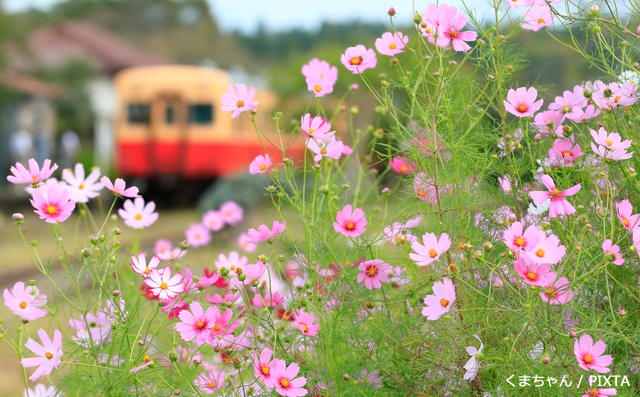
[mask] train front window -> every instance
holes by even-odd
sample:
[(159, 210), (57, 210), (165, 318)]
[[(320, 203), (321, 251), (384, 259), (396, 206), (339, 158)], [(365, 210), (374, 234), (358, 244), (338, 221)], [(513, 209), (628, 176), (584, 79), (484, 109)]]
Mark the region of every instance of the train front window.
[(127, 108), (127, 120), (129, 124), (149, 124), (150, 120), (150, 108), (149, 104), (145, 103), (130, 103)]
[(188, 110), (189, 118), (189, 122), (193, 124), (209, 124), (213, 122), (213, 107), (211, 104), (203, 103), (190, 104)]
[(175, 110), (173, 106), (167, 106), (165, 109), (165, 123), (168, 124), (173, 124), (175, 121)]

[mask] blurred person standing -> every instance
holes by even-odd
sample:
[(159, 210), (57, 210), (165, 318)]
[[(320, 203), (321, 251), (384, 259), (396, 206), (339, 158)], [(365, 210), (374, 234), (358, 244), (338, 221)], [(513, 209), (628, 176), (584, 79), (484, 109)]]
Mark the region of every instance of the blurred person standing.
[(80, 141), (78, 135), (75, 131), (71, 130), (67, 130), (61, 135), (60, 146), (60, 160), (63, 168), (68, 168), (72, 167), (78, 154), (80, 147)]

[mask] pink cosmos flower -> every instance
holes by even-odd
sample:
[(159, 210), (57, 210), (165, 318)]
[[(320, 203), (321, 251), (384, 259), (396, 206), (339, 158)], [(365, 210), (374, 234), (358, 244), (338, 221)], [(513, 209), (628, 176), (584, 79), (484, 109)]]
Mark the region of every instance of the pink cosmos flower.
[(640, 216), (640, 214), (633, 214), (633, 207), (629, 200), (627, 198), (621, 202), (616, 203), (616, 207), (617, 215), (622, 224), (624, 228), (630, 231), (634, 230), (638, 224)]
[(218, 370), (213, 367), (206, 372), (201, 373), (195, 381), (194, 379), (194, 384), (199, 387), (201, 391), (208, 395), (209, 394), (214, 394), (223, 386), (225, 375), (223, 371)]
[(632, 142), (631, 140), (622, 140), (621, 136), (615, 132), (609, 133), (601, 127), (597, 132), (591, 129), (590, 133), (596, 143), (591, 142), (591, 147), (594, 152), (605, 159), (616, 160), (629, 159), (632, 155), (625, 150), (631, 146)]
[(202, 224), (210, 230), (215, 232), (220, 230), (224, 228), (225, 224), (221, 211), (211, 210), (205, 212), (202, 218)]
[(63, 395), (53, 386), (48, 386), (40, 383), (35, 385), (33, 389), (29, 388), (25, 389), (23, 393), (23, 397), (60, 397)]
[(272, 228), (270, 230), (266, 225), (262, 224), (255, 229), (252, 228), (247, 231), (248, 238), (251, 243), (258, 244), (272, 239), (284, 232), (286, 225), (278, 221), (274, 221), (272, 224)]
[(155, 203), (151, 201), (145, 204), (143, 197), (138, 197), (133, 200), (126, 200), (123, 205), (123, 208), (117, 212), (124, 221), (126, 225), (134, 229), (142, 229), (150, 226), (157, 221), (159, 215), (155, 210)]
[(315, 162), (319, 162), (324, 158), (330, 158), (335, 160), (339, 160), (344, 155), (352, 154), (352, 149), (341, 141), (335, 138), (335, 136), (330, 136), (327, 140), (307, 139), (306, 144), (307, 148), (315, 154), (314, 159)]
[(172, 243), (169, 239), (157, 239), (154, 245), (154, 253), (157, 255), (161, 253), (167, 252), (173, 248)]
[(71, 196), (71, 199), (77, 203), (86, 203), (91, 199), (97, 197), (104, 186), (98, 179), (100, 177), (100, 173), (99, 169), (93, 169), (89, 175), (85, 177), (85, 173), (84, 166), (78, 162), (73, 173), (69, 168), (62, 171), (62, 178), (66, 183)]
[(49, 178), (58, 167), (56, 164), (51, 165), (51, 159), (45, 159), (41, 169), (40, 167), (35, 159), (32, 158), (28, 160), (29, 170), (17, 161), (10, 169), (11, 175), (7, 176), (8, 181), (15, 184), (29, 184), (36, 185)]
[(301, 130), (302, 134), (306, 137), (311, 137), (319, 141), (326, 141), (335, 135), (335, 131), (331, 131), (331, 124), (321, 116), (312, 116), (308, 113), (301, 117)]
[(40, 293), (36, 286), (27, 286), (22, 282), (16, 282), (11, 290), (5, 289), (3, 293), (4, 303), (13, 313), (20, 317), (25, 321), (32, 321), (44, 317), (48, 311), (42, 307), (46, 304), (46, 295)]
[(158, 252), (157, 256), (160, 260), (165, 261), (171, 261), (179, 259), (185, 256), (187, 252), (186, 250), (182, 250), (181, 248), (177, 247), (175, 248), (171, 248), (167, 250), (160, 252)]
[(475, 41), (477, 37), (477, 33), (473, 31), (462, 31), (467, 22), (467, 18), (462, 14), (458, 14), (453, 17), (441, 23), (438, 29), (437, 34), (436, 45), (441, 48), (447, 48), (451, 45), (455, 51), (464, 52), (468, 52), (471, 48), (466, 42)]
[(383, 230), (385, 240), (395, 245), (404, 243), (405, 242), (413, 243), (413, 242), (417, 241), (417, 237), (408, 231), (408, 227), (402, 223), (396, 222), (389, 226), (385, 227)]
[(602, 249), (605, 255), (611, 256), (612, 260), (611, 259), (612, 263), (619, 266), (623, 264), (625, 261), (623, 257), (620, 252), (620, 247), (617, 245), (613, 245), (612, 240), (610, 239), (605, 239), (602, 244)]
[(308, 91), (313, 92), (315, 97), (322, 97), (333, 92), (333, 88), (338, 79), (338, 70), (335, 66), (331, 66), (328, 62), (319, 60), (315, 58), (302, 67), (302, 74), (304, 75), (307, 85)]
[(178, 315), (181, 322), (176, 325), (176, 329), (184, 341), (191, 341), (195, 340), (195, 345), (200, 346), (208, 340), (215, 321), (213, 307), (208, 307), (205, 312), (199, 302), (192, 302), (189, 306), (189, 310), (182, 310)]
[(113, 192), (117, 196), (128, 197), (133, 198), (138, 197), (139, 191), (138, 187), (132, 186), (127, 188), (124, 180), (120, 178), (116, 178), (114, 182), (112, 183), (107, 176), (103, 176), (100, 180), (104, 187)]
[(359, 74), (364, 72), (364, 71), (375, 67), (377, 63), (377, 59), (373, 49), (368, 49), (363, 45), (360, 44), (355, 46), (347, 48), (341, 57), (342, 64), (350, 71), (354, 74)]
[(215, 347), (220, 347), (229, 342), (223, 340), (228, 338), (240, 324), (240, 321), (231, 322), (233, 315), (233, 311), (230, 309), (226, 309), (223, 314), (217, 306), (214, 306), (210, 308), (211, 310), (210, 321), (212, 321), (212, 325), (210, 329), (210, 333), (209, 344)]
[(605, 397), (617, 395), (617, 390), (614, 388), (599, 389), (591, 388), (588, 392), (582, 395), (582, 397)]
[(147, 262), (144, 252), (140, 252), (137, 256), (131, 255), (131, 260), (130, 265), (134, 272), (141, 275), (145, 278), (148, 277), (151, 272), (156, 269), (160, 263), (160, 259), (158, 257), (154, 256)]
[(269, 348), (264, 348), (259, 356), (255, 353), (253, 355), (254, 361), (253, 365), (254, 369), (254, 373), (257, 378), (260, 379), (265, 386), (270, 388), (275, 387), (274, 382), (272, 366), (272, 350)]
[(397, 173), (404, 174), (408, 174), (413, 172), (417, 170), (417, 166), (415, 162), (409, 162), (406, 157), (393, 157), (390, 163), (391, 168)]
[(558, 111), (565, 115), (567, 118), (572, 119), (573, 115), (575, 111), (584, 107), (587, 103), (586, 99), (583, 94), (582, 88), (578, 86), (578, 88), (572, 91), (566, 90), (564, 91), (562, 96), (556, 96), (553, 102), (549, 104), (549, 109)]
[(533, 121), (533, 125), (536, 126), (541, 136), (547, 136), (553, 133), (559, 136), (562, 136), (562, 125), (565, 120), (565, 114), (560, 111), (556, 110), (546, 110), (540, 112), (536, 114)]
[(422, 244), (418, 241), (413, 242), (411, 246), (414, 252), (409, 254), (410, 258), (415, 261), (418, 266), (425, 266), (430, 264), (439, 259), (439, 257), (449, 249), (451, 245), (451, 241), (449, 235), (446, 233), (441, 233), (439, 240), (434, 233), (427, 233), (422, 236)]
[(570, 301), (574, 295), (573, 291), (569, 290), (569, 282), (567, 278), (562, 277), (541, 287), (545, 290), (539, 293), (542, 300), (552, 305), (560, 305), (565, 304)]
[(240, 205), (233, 201), (228, 201), (220, 205), (219, 212), (221, 213), (223, 221), (227, 224), (231, 226), (237, 225), (239, 223), (243, 220), (244, 214), (243, 208)]
[(448, 26), (449, 21), (453, 20), (458, 15), (458, 11), (456, 7), (445, 4), (436, 5), (435, 3), (430, 3), (422, 15), (422, 21), (419, 26), (420, 33), (432, 43), (436, 43), (436, 36), (440, 34), (439, 26)]
[(615, 150), (610, 150), (604, 146), (596, 145), (593, 143), (591, 143), (591, 147), (594, 152), (595, 153), (602, 158), (608, 160), (612, 160), (617, 161), (624, 160), (628, 159), (632, 157), (632, 153), (627, 152), (625, 149)]
[(530, 117), (540, 109), (543, 103), (542, 99), (536, 101), (537, 97), (537, 90), (533, 87), (528, 88), (524, 87), (521, 87), (515, 90), (511, 89), (508, 91), (507, 98), (503, 103), (506, 110), (510, 113), (518, 117)]
[(545, 174), (541, 176), (541, 181), (548, 190), (549, 191), (533, 191), (529, 192), (530, 197), (531, 197), (536, 205), (540, 205), (551, 198), (551, 204), (549, 210), (549, 216), (552, 218), (562, 215), (569, 215), (576, 212), (575, 208), (567, 201), (565, 197), (574, 195), (581, 190), (581, 185), (578, 184), (568, 189), (562, 191), (557, 189), (553, 180), (549, 175)]
[(240, 289), (246, 286), (249, 286), (258, 281), (264, 276), (266, 269), (266, 264), (260, 261), (259, 261), (254, 264), (247, 265), (243, 268), (241, 273), (237, 271), (234, 273), (229, 281), (232, 287)]
[(171, 271), (173, 270), (168, 266), (161, 269), (155, 269), (151, 271), (149, 275), (143, 282), (150, 288), (153, 295), (155, 297), (162, 301), (170, 300), (176, 297), (179, 293), (183, 292), (183, 276), (179, 272), (172, 276)]
[(376, 49), (380, 54), (390, 56), (394, 56), (398, 54), (403, 52), (405, 45), (409, 42), (409, 37), (400, 32), (390, 33), (392, 32), (384, 32), (381, 37), (376, 39), (375, 44)]
[(75, 202), (70, 199), (70, 194), (68, 190), (60, 185), (57, 184), (53, 185), (44, 185), (33, 190), (32, 198), (30, 202), (35, 209), (35, 213), (39, 215), (40, 219), (44, 220), (48, 223), (58, 223), (63, 222), (69, 218), (75, 208)]
[(519, 221), (517, 221), (504, 231), (503, 236), (503, 240), (507, 247), (514, 252), (525, 251), (530, 251), (536, 246), (540, 240), (544, 239), (545, 235), (543, 231), (534, 225), (531, 225), (523, 232), (524, 225)]
[[(433, 205), (437, 203), (436, 185), (432, 179), (426, 177), (426, 173), (422, 172), (414, 177), (413, 184), (414, 191), (417, 197), (421, 200), (429, 203)], [(439, 191), (442, 192), (442, 189)]]
[(424, 299), (425, 306), (422, 311), (422, 314), (427, 317), (427, 320), (434, 321), (442, 317), (445, 313), (449, 312), (456, 299), (454, 284), (450, 279), (445, 277), (441, 282), (435, 281), (432, 287), (433, 294), (427, 295)]
[(245, 256), (241, 256), (235, 251), (231, 251), (228, 256), (223, 254), (219, 254), (218, 258), (214, 263), (217, 269), (220, 270), (225, 269), (230, 272), (243, 273), (244, 269), (248, 262), (248, 258)]
[(555, 278), (555, 274), (550, 271), (550, 265), (545, 263), (533, 263), (524, 256), (517, 259), (514, 263), (514, 269), (522, 278), (525, 283), (536, 286), (543, 286), (552, 282)]
[(545, 3), (541, 3), (534, 6), (527, 10), (524, 17), (525, 23), (521, 24), (521, 27), (524, 29), (534, 31), (536, 32), (545, 27), (552, 25), (553, 21), (553, 18), (550, 7)]
[(336, 216), (336, 220), (333, 225), (335, 231), (347, 237), (357, 237), (361, 235), (366, 231), (367, 221), (364, 211), (359, 208), (353, 209), (351, 205), (346, 205), (343, 209), (337, 212)]
[(601, 114), (601, 110), (593, 105), (589, 104), (584, 108), (574, 108), (571, 113), (567, 114), (567, 118), (577, 123), (584, 122), (594, 118)]
[(222, 95), (221, 103), (222, 103), (221, 109), (224, 111), (228, 111), (232, 112), (231, 117), (235, 119), (243, 112), (248, 111), (255, 111), (258, 103), (254, 98), (256, 92), (255, 88), (247, 86), (243, 84), (234, 84), (229, 86), (228, 91)]
[(507, 174), (506, 174), (502, 177), (498, 177), (497, 180), (500, 187), (506, 195), (507, 194), (511, 194), (512, 192), (512, 183), (517, 186), (517, 180), (512, 180), (511, 176)]
[(565, 254), (566, 248), (560, 244), (558, 237), (554, 235), (550, 235), (549, 237), (545, 237), (539, 240), (538, 243), (526, 252), (528, 258), (531, 262), (538, 263), (544, 263), (552, 265), (558, 264)]
[(548, 152), (551, 165), (562, 167), (569, 167), (573, 166), (576, 159), (583, 155), (583, 153), (579, 145), (574, 143), (574, 135), (567, 139), (556, 139), (552, 147)]
[(240, 247), (246, 252), (250, 253), (256, 251), (257, 247), (257, 244), (253, 243), (247, 233), (242, 233), (238, 236), (237, 241), (237, 243), (239, 247)]
[(206, 301), (212, 304), (227, 306), (230, 306), (236, 302), (241, 298), (240, 294), (235, 294), (231, 292), (228, 292), (223, 296), (217, 293), (211, 296), (205, 296)]
[(316, 320), (314, 316), (301, 309), (298, 312), (295, 317), (294, 324), (304, 335), (311, 336), (317, 336), (320, 325), (315, 323)]
[(76, 330), (76, 334), (72, 339), (79, 345), (86, 348), (101, 346), (111, 342), (112, 340), (112, 330), (113, 316), (103, 310), (95, 314), (90, 312), (78, 319), (74, 318), (69, 320), (69, 325)]
[(61, 357), (63, 353), (62, 348), (62, 336), (59, 330), (54, 330), (53, 336), (53, 340), (51, 340), (44, 329), (39, 329), (37, 332), (40, 339), (41, 343), (36, 342), (34, 339), (30, 338), (26, 341), (25, 345), (30, 351), (34, 353), (37, 357), (22, 358), (21, 363), (25, 368), (34, 367), (38, 367), (29, 378), (32, 382), (43, 376), (49, 375), (53, 369), (58, 367), (61, 361)]
[(268, 307), (276, 307), (282, 304), (284, 298), (281, 293), (277, 292), (271, 293), (266, 293), (264, 297), (259, 294), (255, 294), (251, 301), (251, 305), (255, 307), (261, 308)]
[(357, 283), (363, 283), (368, 290), (381, 288), (383, 282), (389, 282), (389, 274), (392, 269), (391, 265), (379, 259), (375, 259), (373, 260), (363, 261), (358, 267), (361, 272), (357, 277)]
[(249, 168), (249, 172), (252, 174), (260, 174), (268, 172), (273, 164), (271, 159), (269, 155), (265, 154), (266, 155), (259, 155), (250, 163)]
[(306, 377), (295, 377), (298, 375), (300, 368), (297, 363), (292, 363), (287, 367), (284, 360), (274, 359), (271, 363), (272, 378), (273, 376), (272, 386), (275, 387), (275, 391), (282, 396), (291, 397), (305, 396), (309, 392), (303, 387), (306, 383)]
[(599, 339), (595, 344), (593, 342), (592, 336), (585, 334), (575, 341), (574, 346), (574, 354), (580, 367), (586, 371), (594, 370), (595, 372), (602, 373), (606, 373), (610, 372), (610, 368), (607, 367), (612, 363), (613, 359), (611, 355), (602, 355), (606, 348), (606, 343)]
[(185, 235), (186, 239), (190, 247), (199, 247), (206, 246), (211, 240), (211, 234), (209, 229), (200, 223), (191, 224), (186, 230)]

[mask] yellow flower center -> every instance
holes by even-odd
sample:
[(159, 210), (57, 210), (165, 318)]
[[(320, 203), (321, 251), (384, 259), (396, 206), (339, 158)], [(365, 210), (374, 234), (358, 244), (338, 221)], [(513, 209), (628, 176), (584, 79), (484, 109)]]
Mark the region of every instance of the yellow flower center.
[(322, 88), (320, 85), (316, 85), (312, 88), (314, 88), (314, 91), (319, 92), (320, 92)]
[(350, 221), (346, 223), (345, 228), (346, 229), (350, 231), (351, 231), (355, 230), (355, 226), (354, 222)]
[(530, 271), (526, 273), (527, 280), (528, 279), (533, 281), (537, 279), (537, 273), (533, 272), (534, 271)]
[(303, 331), (303, 332), (307, 332), (309, 328), (306, 323), (302, 323), (301, 321), (300, 325)]
[(362, 64), (363, 60), (364, 59), (360, 56), (355, 56), (357, 57), (352, 57), (349, 61), (350, 64), (355, 66), (360, 65)]
[(19, 307), (22, 309), (25, 309), (27, 306), (27, 302), (23, 301), (19, 303)]
[(289, 387), (290, 383), (290, 381), (288, 379), (284, 378), (280, 380), (280, 385), (284, 388), (285, 388)]
[(239, 108), (244, 106), (245, 104), (243, 100), (238, 100), (236, 103), (237, 107), (239, 107)]
[(371, 277), (373, 277), (377, 275), (378, 271), (377, 267), (373, 266), (370, 266), (366, 271), (367, 275)]
[(568, 151), (562, 151), (561, 153), (562, 157), (569, 157), (571, 153)]
[(613, 142), (610, 140), (606, 140), (605, 142), (607, 146), (612, 146)]
[(440, 299), (440, 303), (442, 307), (447, 307), (449, 304), (449, 300), (445, 299)]
[(438, 254), (438, 252), (436, 250), (432, 249), (429, 250), (429, 255), (431, 258), (435, 258)]
[(219, 323), (215, 323), (214, 327), (213, 328), (214, 331), (219, 331), (223, 328), (222, 327)]
[(266, 164), (261, 164), (259, 167), (260, 170), (265, 170), (267, 168)]
[(583, 361), (588, 364), (593, 362), (593, 357), (589, 354), (588, 354), (583, 357)]
[(199, 321), (196, 323), (196, 327), (199, 329), (203, 329), (205, 327), (205, 323), (203, 321)]
[(406, 172), (408, 171), (408, 167), (406, 165), (402, 165), (400, 168), (401, 173), (402, 172)]
[(397, 44), (395, 43), (390, 43), (389, 45), (389, 49), (395, 49), (397, 48)]
[(545, 19), (541, 18), (540, 18), (537, 20), (538, 24), (541, 24), (545, 23)]
[(536, 250), (535, 254), (540, 258), (544, 257), (545, 255), (545, 251), (543, 249), (540, 249)]
[(134, 217), (135, 219), (139, 221), (142, 220), (143, 217), (142, 214), (136, 214)]
[(81, 190), (85, 188), (85, 184), (84, 183), (80, 183), (78, 186), (78, 190), (79, 189)]
[(217, 383), (213, 381), (211, 381), (207, 383), (208, 388), (209, 388), (213, 389), (217, 387)]
[(260, 368), (261, 373), (266, 376), (270, 375), (270, 367), (265, 365), (262, 365)]
[(160, 289), (164, 290), (168, 289), (168, 284), (164, 282), (162, 282), (159, 287), (160, 287)]
[(524, 238), (522, 237), (518, 237), (514, 240), (514, 244), (519, 247), (523, 247), (524, 246), (526, 242)]
[(151, 361), (151, 357), (147, 355), (145, 355), (143, 359), (145, 363), (147, 363)]
[(46, 351), (45, 356), (48, 359), (52, 359), (53, 357), (53, 353), (49, 352), (47, 352)]
[(46, 212), (50, 215), (54, 215), (58, 212), (58, 208), (57, 207), (53, 205), (50, 205), (46, 207)]
[(33, 182), (36, 183), (38, 178), (38, 177), (37, 175), (33, 175), (32, 178)]
[(561, 193), (560, 192), (557, 188), (554, 188), (551, 192), (552, 197), (559, 197)]
[(516, 108), (517, 111), (521, 113), (524, 113), (528, 111), (529, 107), (525, 104), (519, 104)]

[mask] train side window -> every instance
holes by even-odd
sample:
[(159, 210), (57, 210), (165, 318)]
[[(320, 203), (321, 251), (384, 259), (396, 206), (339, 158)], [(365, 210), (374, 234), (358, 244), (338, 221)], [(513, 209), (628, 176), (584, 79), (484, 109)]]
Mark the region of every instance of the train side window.
[(211, 104), (203, 103), (190, 104), (188, 110), (189, 118), (189, 122), (193, 124), (209, 124), (213, 122), (213, 107)]
[(127, 120), (129, 124), (149, 124), (150, 120), (150, 108), (149, 104), (145, 103), (129, 103), (127, 110)]

